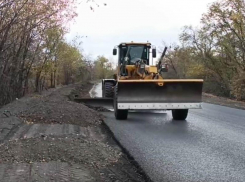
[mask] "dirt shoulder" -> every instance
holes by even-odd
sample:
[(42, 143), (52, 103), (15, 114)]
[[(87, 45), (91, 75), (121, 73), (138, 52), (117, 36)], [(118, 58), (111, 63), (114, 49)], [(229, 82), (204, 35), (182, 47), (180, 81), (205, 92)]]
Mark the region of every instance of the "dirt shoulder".
[(0, 109), (0, 181), (96, 181), (147, 181), (138, 169), (122, 151), (118, 146), (102, 123), (103, 116), (97, 112), (81, 104), (73, 102), (71, 99), (76, 95), (85, 96), (94, 84), (78, 84), (50, 90), (41, 95), (33, 94), (18, 100), (5, 106)]
[(203, 102), (219, 105), (235, 108), (240, 109), (244, 109), (245, 111), (245, 102), (233, 100), (227, 98), (221, 97), (206, 93), (203, 93), (202, 98)]

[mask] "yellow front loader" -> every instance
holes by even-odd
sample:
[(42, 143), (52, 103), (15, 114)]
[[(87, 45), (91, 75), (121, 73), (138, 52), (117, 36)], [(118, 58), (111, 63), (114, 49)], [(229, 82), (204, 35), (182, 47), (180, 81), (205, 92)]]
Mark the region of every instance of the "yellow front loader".
[[(128, 110), (172, 110), (173, 119), (178, 120), (185, 120), (188, 114), (188, 109), (201, 109), (203, 80), (199, 79), (165, 79), (161, 76), (161, 72), (168, 72), (167, 64), (162, 64), (161, 59), (158, 65), (150, 65), (150, 52), (152, 52), (152, 58), (156, 57), (156, 49), (152, 47), (150, 43), (136, 43), (132, 42), (130, 43), (121, 43), (118, 47), (113, 49), (113, 55), (118, 55), (118, 66), (116, 80), (103, 80), (103, 91), (104, 97), (108, 97), (113, 98), (114, 111), (116, 119), (122, 120), (127, 119), (128, 114)], [(162, 57), (166, 54), (166, 47)]]
[(164, 79), (161, 73), (168, 71), (167, 65), (162, 63), (162, 59), (167, 51), (166, 47), (159, 62), (157, 65), (150, 65), (150, 53), (152, 53), (152, 57), (156, 58), (156, 49), (149, 43), (137, 43), (131, 42), (129, 43), (122, 43), (113, 49), (113, 55), (118, 55), (118, 63), (117, 74), (115, 75), (115, 79), (106, 79), (102, 80), (102, 88), (103, 98), (91, 99), (85, 99), (82, 101), (88, 104), (93, 103), (99, 103), (100, 105), (113, 103), (115, 118), (119, 120), (125, 120), (128, 116), (128, 110), (171, 110), (172, 112), (173, 119), (178, 120), (185, 120), (188, 114), (188, 109), (201, 109), (203, 79)]

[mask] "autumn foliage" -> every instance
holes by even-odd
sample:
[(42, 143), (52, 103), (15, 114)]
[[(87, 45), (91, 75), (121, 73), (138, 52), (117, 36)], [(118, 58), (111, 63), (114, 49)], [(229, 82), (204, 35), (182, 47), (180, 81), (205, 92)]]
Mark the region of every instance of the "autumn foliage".
[[(71, 77), (72, 69), (68, 71), (60, 68), (65, 64), (68, 70), (70, 65), (74, 64), (80, 60), (82, 56), (74, 46), (69, 45), (64, 42), (64, 35), (67, 31), (68, 23), (76, 16), (75, 9), (75, 2), (72, 0), (2, 0), (0, 3), (0, 106), (22, 96), (27, 93), (33, 91), (41, 91), (42, 89), (55, 86), (56, 82), (68, 83), (73, 79), (69, 78), (66, 78), (65, 74)], [(73, 55), (64, 54), (71, 51)], [(70, 61), (72, 63), (66, 63)]]
[(194, 28), (190, 26), (186, 26), (180, 36), (180, 45), (173, 46), (168, 55), (166, 60), (171, 67), (170, 75), (182, 78), (205, 78), (204, 91), (227, 97), (234, 98), (238, 100), (245, 100), (245, 0), (222, 0), (214, 3), (210, 6), (207, 13), (203, 14), (201, 21), (201, 28)]

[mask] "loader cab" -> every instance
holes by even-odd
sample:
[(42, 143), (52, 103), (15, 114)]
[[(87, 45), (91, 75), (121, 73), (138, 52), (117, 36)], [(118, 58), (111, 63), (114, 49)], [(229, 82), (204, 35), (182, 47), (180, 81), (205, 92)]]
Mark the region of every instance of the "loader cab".
[[(145, 61), (145, 64), (149, 65), (149, 55), (151, 47), (151, 44), (149, 43), (121, 43), (118, 47), (119, 52), (118, 57), (118, 65), (120, 65), (124, 64), (125, 61), (127, 61), (127, 65), (133, 65), (135, 64), (137, 60), (141, 59)], [(117, 53), (117, 49), (114, 49), (113, 51), (113, 55), (116, 55)]]

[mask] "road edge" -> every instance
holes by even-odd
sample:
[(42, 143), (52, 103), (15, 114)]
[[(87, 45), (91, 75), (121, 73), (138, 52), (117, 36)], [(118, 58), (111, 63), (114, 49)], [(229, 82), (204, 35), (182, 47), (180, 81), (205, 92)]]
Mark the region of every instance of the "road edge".
[(216, 105), (221, 106), (232, 108), (238, 109), (245, 110), (245, 102), (241, 101), (238, 101), (223, 97), (216, 96), (211, 94), (203, 93), (202, 96), (202, 102), (205, 103), (212, 104)]
[[(112, 130), (110, 128), (103, 119), (101, 125), (105, 129), (115, 142), (120, 148), (125, 155), (126, 155), (130, 162), (130, 163), (136, 167), (137, 171), (146, 181), (147, 182), (153, 182), (150, 178), (142, 168), (139, 164), (130, 153), (120, 142), (116, 137)], [(102, 113), (103, 115), (103, 112)]]

